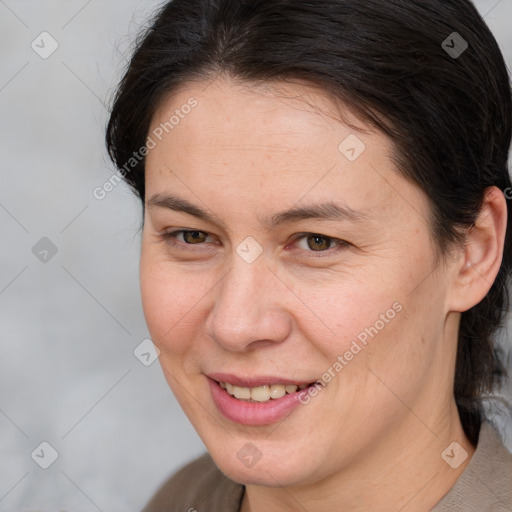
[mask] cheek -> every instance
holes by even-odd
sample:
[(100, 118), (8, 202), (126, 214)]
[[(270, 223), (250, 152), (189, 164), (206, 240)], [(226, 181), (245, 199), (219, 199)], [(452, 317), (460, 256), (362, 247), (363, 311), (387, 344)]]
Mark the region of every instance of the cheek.
[[(397, 310), (401, 310), (400, 294), (396, 288), (392, 286), (375, 285), (375, 280), (372, 276), (365, 280), (354, 280), (347, 277), (340, 277), (330, 284), (311, 288), (299, 295), (307, 306), (315, 313), (315, 330), (310, 322), (309, 327), (304, 326), (305, 332), (310, 332), (313, 339), (320, 339), (325, 353), (330, 354), (331, 359), (343, 354), (351, 348), (354, 341), (358, 341), (361, 346), (366, 348), (366, 344), (383, 337), (384, 333), (391, 331), (390, 327), (397, 322), (400, 314)], [(317, 336), (313, 336), (313, 329), (317, 332)], [(356, 345), (353, 351), (357, 351)]]
[(147, 325), (153, 341), (159, 348), (163, 352), (181, 353), (191, 346), (191, 340), (196, 329), (200, 328), (200, 323), (196, 320), (201, 300), (207, 300), (208, 287), (207, 282), (200, 274), (191, 272), (184, 272), (174, 264), (168, 261), (159, 261), (143, 251), (141, 256), (140, 271), (140, 285), (143, 310)]
[[(421, 271), (408, 272), (404, 269), (414, 268), (402, 253), (402, 259), (397, 258), (366, 265), (364, 269), (345, 276), (335, 276), (331, 282), (323, 282), (322, 286), (313, 284), (303, 289), (303, 295), (298, 293), (321, 320), (315, 318), (315, 325), (322, 328), (315, 337), (313, 328), (302, 323), (302, 329), (325, 355), (330, 365), (326, 370), (337, 375), (344, 374), (343, 385), (349, 389), (367, 386), (380, 386), (379, 382), (372, 379), (371, 368), (393, 382), (407, 374), (407, 378), (414, 378), (414, 368), (420, 368), (429, 356), (423, 353), (429, 350), (423, 340), (430, 332), (437, 331), (439, 302), (437, 295), (442, 295), (442, 289), (438, 288), (435, 295), (428, 279), (418, 287), (419, 275), (427, 277), (430, 270), (427, 260), (419, 262)], [(327, 336), (322, 336), (326, 331), (326, 324), (330, 329)], [(371, 385), (366, 381), (371, 378)]]

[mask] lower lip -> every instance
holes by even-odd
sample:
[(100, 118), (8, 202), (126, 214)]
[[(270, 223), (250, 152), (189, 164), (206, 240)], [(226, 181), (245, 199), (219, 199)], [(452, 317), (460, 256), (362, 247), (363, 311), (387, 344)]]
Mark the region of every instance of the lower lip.
[(237, 399), (232, 396), (215, 381), (207, 377), (213, 400), (221, 413), (228, 419), (239, 424), (256, 426), (272, 424), (281, 420), (291, 413), (300, 403), (299, 398), (299, 392), (289, 394), (277, 399), (271, 399), (266, 402), (249, 402)]

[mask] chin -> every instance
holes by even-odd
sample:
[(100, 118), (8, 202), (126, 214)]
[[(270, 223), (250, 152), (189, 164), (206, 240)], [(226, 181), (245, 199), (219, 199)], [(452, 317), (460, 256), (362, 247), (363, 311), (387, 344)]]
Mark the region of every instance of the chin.
[[(231, 443), (237, 447), (220, 443), (214, 447), (207, 446), (209, 452), (216, 465), (230, 479), (244, 485), (256, 485), (268, 487), (296, 486), (312, 482), (312, 472), (314, 467), (311, 460), (302, 460), (296, 457), (292, 459), (286, 456), (280, 456), (270, 443), (259, 451), (256, 447), (256, 443), (239, 441)], [(260, 447), (262, 443), (258, 443)]]

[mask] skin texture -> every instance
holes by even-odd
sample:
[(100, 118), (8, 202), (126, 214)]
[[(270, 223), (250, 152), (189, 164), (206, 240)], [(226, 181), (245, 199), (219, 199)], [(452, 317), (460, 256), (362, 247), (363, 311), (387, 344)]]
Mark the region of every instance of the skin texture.
[[(366, 130), (361, 133), (336, 120), (338, 109), (326, 96), (303, 83), (244, 85), (221, 76), (209, 82), (190, 83), (161, 102), (149, 130), (155, 129), (193, 96), (199, 104), (148, 153), (146, 169), (146, 202), (156, 194), (174, 194), (206, 210), (216, 219), (213, 223), (159, 206), (146, 206), (140, 266), (142, 301), (149, 332), (161, 352), (159, 360), (171, 389), (220, 469), (230, 478), (247, 486), (242, 511), (355, 511), (429, 511), (455, 483), (474, 452), (461, 427), (452, 393), (459, 315), (484, 298), (500, 266), (506, 223), (506, 203), (499, 189), (489, 189), (479, 220), (469, 234), (468, 244), (438, 262), (429, 227), (429, 202), (421, 189), (403, 178), (393, 166), (391, 141), (354, 118), (345, 107), (342, 114)], [(302, 381), (318, 380), (350, 347), (356, 336), (374, 324), (397, 302), (402, 308), (307, 405), (301, 405), (281, 422), (264, 426), (243, 426), (225, 419), (212, 401), (205, 374), (222, 371), (244, 377), (271, 375)], [(355, 221), (310, 219), (268, 228), (261, 219), (290, 208), (332, 201), (363, 213), (366, 218)], [(339, 145), (352, 133), (367, 146), (353, 163), (340, 152)], [(469, 457), (455, 470), (440, 455), (454, 441), (465, 449)], [(264, 251), (250, 264), (236, 253), (239, 245), (251, 235)], [(261, 453), (261, 458), (251, 469), (242, 464), (236, 453), (250, 441)], [(164, 240), (161, 234), (181, 229), (200, 231), (194, 237)], [(308, 235), (317, 234), (349, 242), (341, 246)]]

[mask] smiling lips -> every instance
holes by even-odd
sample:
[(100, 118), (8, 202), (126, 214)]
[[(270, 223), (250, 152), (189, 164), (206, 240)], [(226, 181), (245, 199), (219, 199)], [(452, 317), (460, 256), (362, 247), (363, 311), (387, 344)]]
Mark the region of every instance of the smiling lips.
[(223, 374), (207, 375), (212, 398), (217, 408), (227, 419), (240, 424), (257, 426), (270, 424), (285, 418), (296, 407), (300, 404), (299, 397), (300, 391), (314, 384), (318, 381), (308, 383), (304, 382), (293, 383), (287, 380), (270, 377), (262, 377), (247, 379), (242, 379), (232, 375)]
[(266, 402), (271, 399), (275, 400), (283, 397), (288, 394), (292, 394), (309, 386), (316, 381), (298, 381), (269, 376), (265, 376), (246, 378), (242, 378), (230, 374), (216, 373), (207, 375), (211, 379), (215, 381), (221, 388), (226, 390), (228, 394), (240, 400), (256, 402)]
[(239, 400), (243, 400), (251, 402), (266, 402), (272, 399), (277, 399), (281, 398), (287, 394), (292, 394), (309, 386), (307, 385), (286, 385), (280, 384), (266, 385), (254, 387), (244, 387), (236, 386), (230, 383), (224, 382), (219, 382), (220, 387)]

